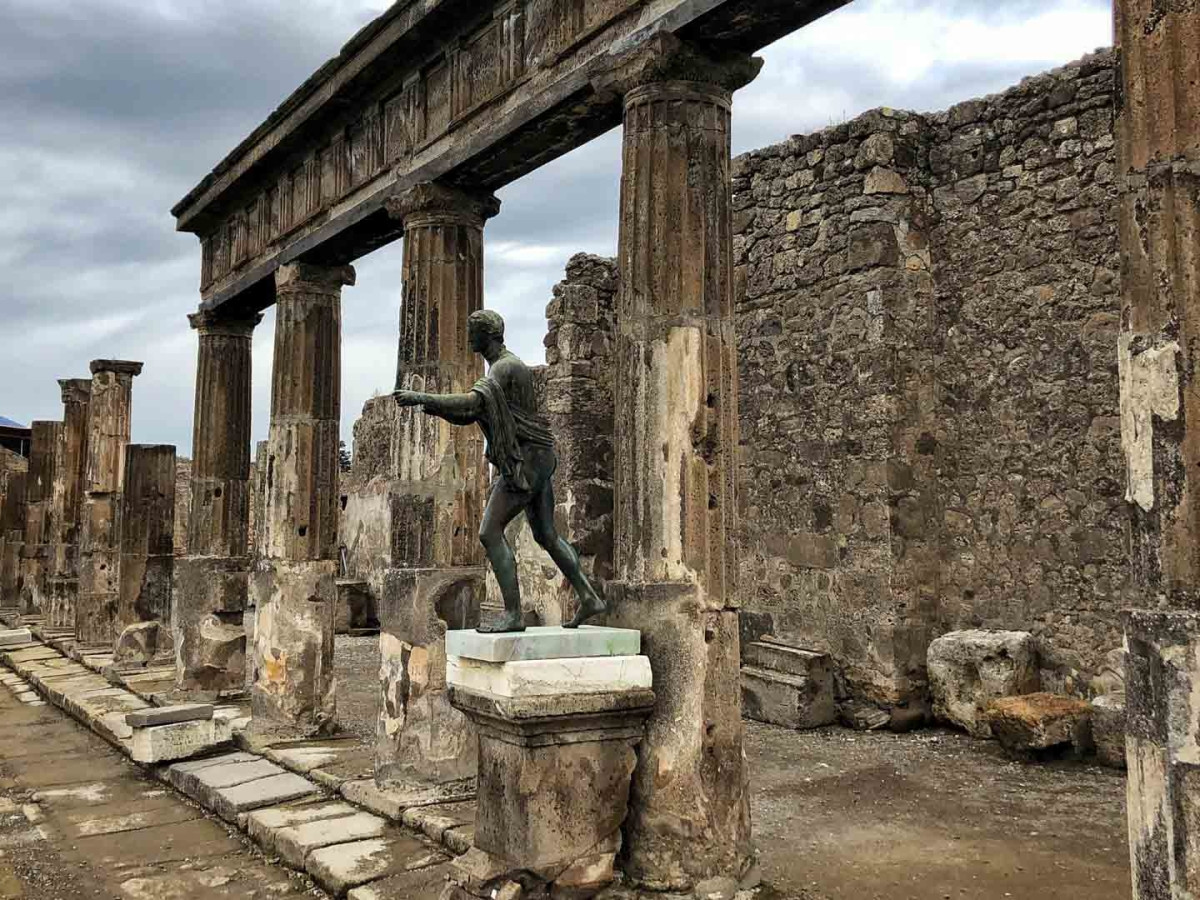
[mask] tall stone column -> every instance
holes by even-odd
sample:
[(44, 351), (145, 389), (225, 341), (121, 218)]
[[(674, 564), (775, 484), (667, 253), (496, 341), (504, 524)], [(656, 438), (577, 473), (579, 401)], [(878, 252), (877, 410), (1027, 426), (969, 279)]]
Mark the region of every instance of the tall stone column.
[(252, 337), (262, 315), (230, 317), (202, 311), (188, 318), (199, 339), (194, 413), (193, 454), (187, 557), (176, 561), (176, 583), (172, 603), (171, 621), (176, 648), (176, 687), (186, 691), (241, 690), (245, 684), (246, 637), (242, 620), (246, 608), (249, 571), (251, 401), (252, 381)]
[(56, 421), (34, 421), (32, 425), (31, 452), (26, 484), (26, 516), (23, 546), (21, 550), (21, 612), (24, 617), (43, 616), (49, 605), (48, 599), (49, 579), (53, 565), (53, 540), (52, 518), (56, 455), (63, 431), (63, 423)]
[(251, 679), (252, 712), (256, 729), (282, 728), (303, 733), (320, 733), (332, 729), (335, 703), (333, 670), (334, 622), (336, 602), (340, 389), (341, 289), (355, 282), (354, 268), (294, 264), (281, 267), (276, 274), (276, 325), (272, 379), (272, 410), (269, 437), (261, 557), (251, 579), (249, 595), (255, 610)]
[(1114, 7), (1121, 68), (1117, 115), (1123, 307), (1118, 351), (1121, 393), (1122, 441), (1127, 463), (1132, 561), (1140, 606), (1160, 613), (1134, 613), (1127, 622), (1128, 804), (1134, 896), (1143, 900), (1190, 897), (1200, 892), (1200, 836), (1193, 833), (1200, 800), (1195, 729), (1195, 693), (1200, 687), (1200, 633), (1194, 613), (1200, 606), (1200, 397), (1195, 392), (1200, 334), (1200, 102), (1198, 49), (1200, 9), (1196, 4), (1117, 0)]
[(737, 368), (733, 292), (730, 144), (731, 91), (753, 79), (762, 63), (752, 58), (712, 59), (666, 35), (649, 50), (635, 55), (600, 87), (624, 92), (624, 135), (620, 214), (615, 427), (614, 583), (609, 583), (610, 625), (639, 629), (653, 668), (656, 703), (640, 753), (627, 831), (626, 873), (646, 888), (680, 890), (717, 876), (742, 877), (751, 860), (749, 803), (740, 705), (737, 570)]
[(120, 493), (124, 475), (125, 446), (129, 443), (131, 424), (132, 379), (142, 372), (143, 362), (95, 359), (90, 365), (93, 375), (88, 420), (87, 459), (84, 496), (82, 500), (79, 573), (79, 594), (76, 607), (75, 631), (77, 640), (84, 645), (112, 645), (119, 590), (120, 524), (121, 501)]
[(63, 429), (57, 456), (53, 498), (52, 526), (55, 545), (53, 553), (53, 574), (50, 580), (48, 624), (52, 628), (74, 631), (76, 601), (78, 593), (78, 547), (81, 527), (80, 518), (86, 476), (88, 424), (92, 382), (86, 379), (65, 379), (59, 381), (64, 408)]
[[(390, 490), (390, 564), (381, 591), (381, 703), (375, 774), (381, 784), (454, 781), (475, 775), (477, 740), (468, 719), (450, 705), (446, 682), (445, 631), (477, 625), (486, 590), (486, 572), (478, 532), (487, 489), (487, 471), (480, 430), (456, 426), (414, 408), (395, 409)], [(499, 201), (490, 194), (474, 194), (427, 182), (390, 201), (388, 209), (404, 226), (403, 284), (396, 388), (438, 393), (467, 392), (483, 372), (482, 360), (468, 346), (467, 318), (483, 306), (483, 230), (485, 221), (499, 212)]]
[(174, 541), (176, 467), (176, 448), (169, 445), (130, 445), (126, 447), (124, 482), (122, 492), (119, 581), (119, 592), (115, 629), (117, 662), (148, 664), (158, 654), (172, 646), (169, 640), (163, 641), (171, 611)]
[(21, 581), (20, 574), (21, 559), (20, 555), (24, 542), (26, 507), (25, 497), (28, 472), (10, 473), (4, 506), (0, 511), (0, 531), (4, 535), (3, 553), (0, 557), (0, 608), (5, 610), (14, 617), (19, 614), (20, 592)]

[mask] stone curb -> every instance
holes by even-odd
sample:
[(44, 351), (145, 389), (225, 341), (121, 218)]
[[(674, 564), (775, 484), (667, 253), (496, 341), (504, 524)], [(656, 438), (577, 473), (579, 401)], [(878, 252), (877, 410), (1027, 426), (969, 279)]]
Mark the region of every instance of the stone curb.
[[(470, 791), (432, 792), (411, 799), (423, 805), (401, 805), (371, 783), (369, 788), (359, 779), (343, 779), (291, 765), (268, 748), (240, 749), (236, 746), (213, 755), (176, 763), (140, 765), (155, 777), (240, 830), (284, 864), (306, 872), (335, 896), (344, 896), (348, 890), (394, 876), (396, 872), (439, 866), (472, 847), (474, 825), (444, 813), (448, 803), (463, 806)], [(26, 644), (0, 649), (0, 663), (22, 680), (12, 682), (35, 692), (131, 758), (132, 729), (124, 720), (127, 713), (154, 707), (153, 699), (111, 682), (102, 672), (108, 663), (103, 654), (67, 654), (33, 634), (35, 639)], [(377, 831), (388, 834), (384, 838), (336, 840), (288, 820), (313, 807), (337, 801), (350, 811), (333, 816), (355, 822), (358, 834)], [(376, 869), (363, 868), (361, 858), (365, 852), (377, 865), (380, 847), (413, 857)], [(277, 811), (281, 821), (274, 828), (267, 823), (266, 811)], [(235, 731), (235, 744), (247, 748), (253, 743)], [(380, 817), (380, 826), (370, 826), (371, 812)]]

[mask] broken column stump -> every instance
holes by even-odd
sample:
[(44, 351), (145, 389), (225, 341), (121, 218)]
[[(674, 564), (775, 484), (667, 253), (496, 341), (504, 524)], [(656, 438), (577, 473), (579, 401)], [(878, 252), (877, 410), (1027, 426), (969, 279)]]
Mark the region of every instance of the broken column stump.
[(169, 628), (171, 609), (174, 548), (176, 449), (169, 445), (131, 445), (126, 446), (124, 486), (122, 493), (120, 583), (115, 629), (114, 662), (119, 666), (144, 666), (156, 662), (174, 662), (174, 653)]
[(88, 425), (92, 383), (90, 379), (65, 379), (59, 381), (64, 409), (63, 428), (56, 465), (53, 500), (52, 525), (54, 541), (52, 575), (49, 581), (47, 621), (48, 627), (74, 632), (75, 612), (79, 587), (79, 545), (83, 496), (86, 488)]
[(276, 273), (277, 310), (272, 385), (272, 412), (269, 436), (261, 553), (250, 580), (248, 596), (254, 611), (254, 631), (251, 649), (251, 700), (254, 729), (313, 735), (333, 730), (336, 696), (333, 670), (334, 620), (336, 605), (340, 401), (341, 289), (355, 281), (352, 267), (324, 267), (296, 264), (284, 266)]
[(176, 688), (184, 692), (216, 693), (242, 691), (247, 682), (245, 618), (250, 561), (250, 455), (252, 348), (253, 330), (263, 318), (259, 314), (222, 315), (204, 311), (188, 317), (199, 337), (193, 435), (193, 451), (186, 556), (176, 560), (171, 625), (176, 651)]
[(550, 626), (515, 634), (482, 635), (468, 630), (447, 634), (451, 703), (470, 719), (479, 736), (478, 797), (473, 848), (452, 866), (452, 879), (458, 883), (460, 895), (494, 899), (519, 881), (553, 896), (587, 898), (599, 892), (614, 879), (614, 862), (622, 844), (622, 826), (630, 810), (630, 783), (646, 721), (655, 703), (649, 659), (638, 654), (641, 636), (629, 630), (584, 628), (574, 632)]
[(49, 604), (48, 595), (49, 579), (52, 572), (54, 544), (52, 519), (56, 456), (63, 432), (63, 423), (55, 421), (34, 421), (32, 425), (31, 453), (26, 483), (25, 525), (23, 545), (20, 552), (21, 564), (20, 608), (22, 616), (41, 616)]
[(82, 503), (81, 518), (79, 593), (76, 606), (75, 635), (80, 644), (112, 646), (116, 635), (114, 631), (120, 588), (119, 580), (121, 489), (124, 478), (125, 449), (130, 440), (132, 380), (142, 372), (142, 362), (114, 360), (94, 360), (90, 365), (93, 374), (88, 423), (86, 489)]

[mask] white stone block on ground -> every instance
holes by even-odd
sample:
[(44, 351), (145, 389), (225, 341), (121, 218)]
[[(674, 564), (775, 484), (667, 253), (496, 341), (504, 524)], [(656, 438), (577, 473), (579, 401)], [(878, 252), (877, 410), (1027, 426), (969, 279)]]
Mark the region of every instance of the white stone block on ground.
[(316, 850), (309, 854), (306, 864), (307, 872), (333, 895), (342, 896), (351, 888), (393, 875), (425, 868), (443, 861), (445, 856), (422, 841), (408, 836), (401, 835), (391, 838), (383, 838), (336, 845)]
[(927, 666), (935, 717), (958, 725), (974, 736), (986, 738), (992, 736), (985, 712), (989, 702), (1000, 698), (1034, 693), (1040, 687), (1035, 639), (1028, 632), (969, 630), (949, 633), (933, 641), (928, 648)]
[(597, 656), (590, 657), (526, 660), (498, 663), (460, 657), (449, 657), (447, 661), (447, 684), (474, 691), (513, 698), (565, 694), (591, 693), (653, 687), (653, 680), (649, 658), (644, 656)]
[(0, 648), (18, 646), (32, 642), (32, 634), (28, 628), (22, 628), (20, 629), (8, 630), (0, 631)]
[(190, 758), (215, 749), (228, 740), (226, 735), (220, 734), (215, 722), (210, 719), (188, 721), (150, 727), (134, 727), (130, 747), (131, 756), (135, 762), (146, 764), (175, 761)]
[(196, 721), (212, 720), (214, 708), (211, 704), (183, 704), (173, 706), (159, 707), (131, 713), (127, 717), (127, 724), (135, 728), (149, 727)]
[(356, 841), (384, 837), (388, 827), (386, 820), (363, 811), (341, 818), (323, 819), (281, 829), (275, 836), (275, 848), (280, 857), (291, 866), (303, 870), (308, 853), (326, 847)]
[(503, 662), (585, 657), (636, 656), (641, 653), (641, 634), (637, 630), (592, 626), (585, 626), (578, 629), (567, 629), (560, 626), (535, 626), (523, 632), (483, 634), (473, 630), (457, 630), (447, 632), (446, 655), (491, 662)]

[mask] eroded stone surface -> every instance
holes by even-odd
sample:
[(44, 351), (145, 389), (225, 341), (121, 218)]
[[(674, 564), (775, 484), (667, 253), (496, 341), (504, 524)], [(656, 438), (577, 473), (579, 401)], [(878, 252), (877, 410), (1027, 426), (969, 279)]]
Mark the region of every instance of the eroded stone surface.
[(515, 698), (532, 696), (611, 691), (653, 687), (653, 678), (649, 659), (644, 656), (600, 656), (516, 661), (504, 663), (490, 662), (451, 656), (447, 663), (447, 681), (449, 685), (483, 693)]
[(977, 737), (991, 737), (991, 731), (985, 712), (990, 701), (1000, 698), (1033, 693), (1039, 686), (1036, 644), (1028, 632), (996, 632), (971, 630), (946, 634), (934, 641), (928, 649), (929, 678), (934, 702), (934, 714), (944, 721), (952, 722)]
[(994, 737), (1009, 751), (1019, 754), (1042, 750), (1068, 743), (1080, 754), (1091, 748), (1091, 706), (1085, 701), (1042, 692), (1014, 697), (1007, 697), (990, 701), (985, 712), (986, 720)]
[(636, 630), (587, 625), (577, 629), (566, 629), (559, 626), (537, 626), (518, 633), (485, 634), (472, 630), (451, 631), (447, 633), (446, 655), (491, 662), (505, 662), (582, 657), (637, 656), (641, 649), (640, 635)]

